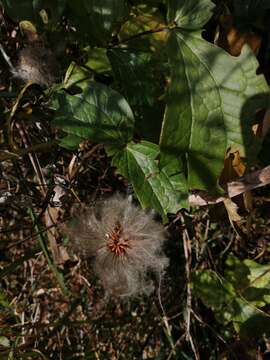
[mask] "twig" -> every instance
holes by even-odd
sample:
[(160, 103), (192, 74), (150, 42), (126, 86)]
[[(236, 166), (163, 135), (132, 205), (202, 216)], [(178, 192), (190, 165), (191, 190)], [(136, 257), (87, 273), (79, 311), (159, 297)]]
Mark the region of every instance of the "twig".
[[(39, 237), (39, 243), (45, 257), (49, 266), (57, 281), (60, 287), (62, 292), (65, 296), (69, 296), (69, 292), (65, 285), (64, 280), (63, 274), (59, 272), (56, 266), (52, 260), (47, 248), (45, 239), (42, 232), (40, 232)], [(38, 225), (36, 221), (36, 217), (32, 209), (30, 207), (30, 215), (32, 219), (33, 223), (36, 223), (35, 227), (37, 231), (38, 233), (39, 231)]]
[(52, 151), (53, 147), (57, 146), (57, 141), (52, 141), (48, 142), (34, 145), (26, 149), (12, 149), (12, 151), (3, 150), (2, 152), (0, 149), (0, 161), (3, 161), (11, 159), (23, 157), (24, 156), (31, 152), (47, 152)]
[(175, 26), (172, 27), (168, 26), (162, 26), (162, 27), (154, 29), (147, 30), (137, 34), (131, 36), (127, 38), (121, 40), (117, 45), (121, 44), (126, 43), (133, 40), (141, 37), (146, 35), (150, 35), (156, 33), (170, 30), (174, 28)]
[(174, 345), (174, 347), (170, 352), (166, 360), (170, 360), (175, 353), (176, 346), (177, 348), (185, 338), (185, 333), (179, 338), (178, 339)]
[(69, 176), (69, 181), (72, 182), (72, 181), (75, 177), (85, 161), (86, 160), (90, 157), (98, 150), (102, 148), (104, 146), (101, 144), (96, 144), (85, 154), (84, 155), (81, 160), (80, 164), (73, 170), (73, 164), (74, 160), (72, 158), (72, 161), (69, 166), (70, 170), (69, 168), (70, 175)]
[(12, 108), (7, 121), (8, 135), (9, 146), (11, 147), (11, 152), (14, 148), (15, 150), (15, 145), (13, 141), (13, 139), (12, 132), (14, 123), (13, 118), (18, 108), (19, 104), (23, 97), (26, 91), (32, 84), (32, 82), (28, 82), (23, 88), (20, 92)]
[(221, 252), (219, 256), (220, 256), (221, 259), (227, 252), (228, 252), (232, 245), (235, 239), (234, 234), (235, 233), (232, 233), (230, 239), (229, 243), (227, 245), (223, 251)]
[(197, 321), (203, 325), (208, 327), (220, 341), (221, 341), (227, 346), (228, 346), (226, 341), (222, 336), (218, 334), (214, 328), (210, 325), (203, 321), (199, 315), (195, 313), (193, 309), (191, 310), (193, 315)]
[(170, 326), (168, 320), (165, 310), (162, 303), (161, 296), (161, 285), (162, 277), (163, 276), (159, 275), (159, 279), (158, 294), (158, 299), (161, 310), (163, 315), (162, 317), (162, 321), (165, 326), (166, 331), (164, 331), (167, 338), (169, 342), (171, 347), (171, 351), (172, 355), (176, 356), (175, 347), (176, 349), (176, 344), (174, 344)]
[(185, 266), (187, 285), (186, 309), (187, 316), (186, 317), (186, 338), (189, 342), (190, 344), (196, 360), (200, 360), (200, 356), (197, 350), (191, 334), (191, 329), (190, 331), (191, 325), (192, 303), (192, 298), (191, 277), (191, 273), (190, 269), (191, 261), (191, 243), (190, 241), (188, 232), (186, 228), (185, 223), (184, 217), (181, 213), (181, 217), (183, 228), (183, 242), (185, 261)]
[[(61, 256), (56, 242), (55, 235), (55, 228), (52, 228), (52, 225), (54, 225), (53, 213), (52, 213), (54, 209), (48, 204), (48, 205), (45, 211), (45, 221), (46, 225), (50, 230), (47, 232), (50, 245), (50, 248), (52, 252), (53, 258), (56, 263), (60, 263)], [(28, 153), (29, 158), (37, 177), (41, 190), (42, 195), (46, 200), (47, 193), (46, 191), (47, 187), (45, 179), (40, 165), (37, 157), (36, 153)], [(20, 134), (25, 147), (27, 149), (30, 145), (30, 141), (26, 132), (23, 127), (23, 123), (16, 123), (16, 126)]]
[[(50, 229), (59, 225), (63, 223), (68, 220), (64, 219), (66, 220), (59, 221), (56, 223), (55, 223), (48, 227), (46, 227), (43, 229), (27, 237), (24, 237), (24, 238), (13, 243), (9, 244), (4, 248), (7, 249), (7, 250), (13, 247), (21, 244), (37, 237), (41, 234), (48, 231)], [(36, 225), (35, 223), (34, 226)]]
[(11, 72), (15, 72), (15, 68), (11, 62), (9, 57), (6, 53), (1, 43), (0, 46), (0, 50), (4, 59), (8, 65), (10, 69)]

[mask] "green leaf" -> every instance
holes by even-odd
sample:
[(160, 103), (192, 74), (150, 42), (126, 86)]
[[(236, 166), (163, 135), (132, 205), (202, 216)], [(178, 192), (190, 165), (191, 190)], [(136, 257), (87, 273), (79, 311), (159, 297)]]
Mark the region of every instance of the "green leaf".
[(202, 28), (212, 16), (212, 11), (215, 6), (211, 0), (168, 0), (168, 21), (172, 23), (173, 21), (178, 26), (184, 29), (190, 30), (194, 30)]
[(103, 142), (107, 144), (111, 144), (124, 145), (131, 140), (133, 133), (134, 120), (132, 112), (126, 100), (117, 92), (106, 86), (96, 82), (90, 81), (87, 88), (81, 93), (73, 95), (63, 91), (56, 93), (52, 102), (51, 106), (56, 112), (52, 123), (67, 133), (85, 139), (90, 139), (95, 142)]
[(175, 181), (175, 178), (172, 179), (165, 171), (159, 169), (158, 166), (157, 158), (159, 154), (159, 147), (155, 144), (145, 141), (138, 143), (128, 143), (126, 148), (116, 154), (115, 155), (112, 160), (112, 165), (117, 167), (120, 173), (128, 178), (131, 182), (135, 192), (143, 208), (154, 208), (162, 217), (165, 222), (167, 219), (167, 213), (176, 213), (185, 203), (186, 188), (183, 194)]
[(80, 90), (86, 90), (89, 86), (89, 81), (92, 77), (92, 75), (90, 71), (83, 67), (79, 66), (74, 62), (71, 62), (66, 72), (64, 82), (64, 88), (68, 89), (72, 87), (75, 91), (78, 90), (77, 92), (80, 92)]
[(175, 190), (181, 194), (181, 204), (183, 208), (187, 208), (188, 206), (188, 191), (186, 178), (184, 169), (182, 165), (181, 161), (177, 161), (173, 162), (169, 162), (166, 166), (162, 168), (162, 172), (169, 178), (172, 185)]
[(264, 306), (270, 302), (270, 265), (263, 265), (259, 264), (254, 261), (247, 259), (241, 261), (234, 256), (229, 256), (226, 262), (227, 266), (225, 276), (234, 286), (248, 301), (253, 302), (254, 305), (259, 306)]
[[(264, 326), (267, 321), (268, 325), (270, 321), (260, 308), (264, 306), (269, 302), (270, 288), (270, 265), (261, 265), (253, 261), (247, 259), (242, 261), (233, 256), (229, 256), (226, 262), (225, 276), (221, 277), (215, 272), (211, 270), (203, 270), (195, 272), (193, 278), (193, 289), (195, 294), (202, 300), (204, 304), (212, 309), (218, 321), (224, 325), (232, 322), (236, 330), (246, 335), (248, 329), (253, 325), (255, 329), (261, 333), (267, 330)], [(261, 319), (261, 325), (258, 319)]]
[(70, 134), (60, 140), (59, 145), (64, 148), (68, 150), (73, 150), (77, 149), (80, 143), (84, 141), (83, 140), (82, 138), (72, 134)]
[(107, 50), (103, 48), (95, 48), (87, 47), (84, 51), (88, 58), (84, 66), (80, 66), (72, 61), (69, 66), (66, 72), (64, 82), (64, 88), (68, 89), (72, 88), (70, 92), (81, 92), (77, 90), (79, 88), (83, 91), (90, 87), (89, 81), (94, 78), (94, 73), (104, 74), (105, 73), (111, 73), (111, 68), (109, 60), (106, 54)]
[(260, 314), (259, 310), (237, 294), (235, 290), (230, 283), (226, 281), (226, 279), (219, 277), (215, 272), (208, 270), (198, 271), (193, 275), (193, 282), (194, 292), (202, 301), (205, 305), (213, 310), (216, 318), (221, 324), (226, 325), (231, 322), (232, 322), (236, 330), (239, 331), (242, 324), (250, 318), (259, 314)]
[(164, 95), (164, 89), (167, 60), (160, 52), (158, 54), (130, 49), (119, 49), (113, 49), (108, 51), (108, 56), (111, 62), (115, 80), (121, 92), (125, 97), (133, 108), (136, 115), (136, 132), (145, 140), (158, 143), (160, 133), (162, 118), (165, 106)]
[(87, 66), (92, 70), (93, 70), (97, 73), (101, 74), (106, 73), (110, 73), (111, 71), (111, 65), (109, 59), (107, 55), (107, 49), (103, 48), (93, 47), (95, 48), (89, 48), (85, 51), (87, 51), (88, 59), (86, 63), (84, 64)]
[(217, 273), (211, 270), (203, 270), (194, 272), (192, 279), (193, 281), (193, 289), (195, 293), (203, 302), (207, 306), (211, 308), (220, 316), (219, 312), (222, 312), (224, 308), (224, 315), (225, 313), (224, 304), (228, 303), (229, 304), (235, 295), (235, 291), (231, 284), (221, 277), (217, 275)]
[[(158, 52), (163, 49), (168, 37), (168, 33), (166, 29), (165, 19), (159, 9), (148, 4), (143, 4), (137, 7), (133, 7), (128, 19), (121, 27), (121, 29), (118, 35), (120, 42), (126, 42), (133, 49), (139, 50), (145, 52)], [(147, 32), (146, 36), (142, 36), (143, 32)]]
[(136, 52), (130, 50), (120, 49), (114, 49), (107, 52), (116, 78), (122, 88), (122, 92), (131, 105), (153, 105), (155, 92), (155, 79), (153, 71), (152, 53)]
[(258, 64), (256, 58), (247, 46), (243, 48), (242, 54), (238, 57), (233, 57), (221, 49), (203, 40), (199, 33), (174, 31), (171, 36), (168, 46), (169, 57), (171, 66), (171, 81), (160, 141), (161, 149), (161, 165), (181, 156), (185, 156), (187, 160), (188, 180), (188, 188), (215, 190), (218, 178), (222, 169), (226, 149), (233, 145), (238, 145), (242, 156), (246, 156), (249, 161), (256, 157), (261, 140), (255, 137), (252, 131), (251, 125), (257, 110), (267, 106), (269, 101), (267, 84), (263, 76), (256, 75)]
[(71, 10), (70, 16), (74, 21), (76, 26), (85, 37), (86, 34), (90, 35), (90, 39), (88, 38), (91, 42), (103, 44), (105, 45), (112, 35), (113, 31), (116, 30), (128, 12), (128, 8), (126, 0), (82, 0), (76, 1), (72, 0), (68, 0), (68, 3)]

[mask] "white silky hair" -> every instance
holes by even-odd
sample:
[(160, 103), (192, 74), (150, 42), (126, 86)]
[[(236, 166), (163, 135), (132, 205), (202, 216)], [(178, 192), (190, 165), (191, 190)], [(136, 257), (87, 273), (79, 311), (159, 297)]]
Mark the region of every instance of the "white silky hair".
[(55, 80), (55, 76), (57, 68), (57, 63), (51, 50), (40, 47), (31, 46), (24, 48), (19, 52), (18, 57), (18, 62), (15, 67), (11, 61), (9, 57), (5, 51), (2, 45), (0, 43), (0, 51), (4, 59), (8, 65), (10, 71), (15, 78), (21, 79), (24, 83), (31, 82), (43, 86), (50, 86)]
[[(153, 213), (144, 211), (139, 207), (133, 204), (131, 196), (123, 196), (117, 193), (109, 198), (99, 202), (93, 207), (88, 208), (84, 213), (80, 213), (73, 223), (67, 226), (65, 230), (70, 239), (71, 246), (75, 252), (86, 258), (92, 258), (92, 262), (94, 270), (97, 276), (101, 281), (106, 292), (115, 295), (124, 297), (137, 296), (142, 293), (149, 294), (154, 289), (153, 282), (153, 277), (148, 275), (153, 274), (159, 282), (168, 264), (168, 258), (165, 256), (162, 248), (167, 237), (163, 225), (153, 219)], [(122, 230), (117, 234), (119, 243), (123, 248), (122, 252), (116, 253), (108, 246), (117, 225)]]

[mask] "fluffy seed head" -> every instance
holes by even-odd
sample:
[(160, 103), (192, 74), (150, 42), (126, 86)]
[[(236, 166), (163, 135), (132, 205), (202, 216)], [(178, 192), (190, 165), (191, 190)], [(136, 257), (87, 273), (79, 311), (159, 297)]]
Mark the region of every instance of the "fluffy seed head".
[(50, 86), (55, 80), (55, 76), (58, 66), (58, 65), (51, 50), (47, 49), (43, 47), (34, 46), (30, 46), (25, 48), (20, 51), (17, 65), (13, 73), (15, 77), (19, 78), (25, 82), (31, 81), (36, 84), (44, 86)]
[(82, 256), (86, 258), (92, 258), (95, 272), (102, 282), (105, 290), (115, 295), (128, 296), (138, 295), (140, 293), (149, 293), (152, 288), (152, 283), (149, 277), (150, 273), (161, 276), (168, 264), (168, 260), (162, 252), (162, 246), (166, 238), (165, 232), (163, 226), (155, 221), (151, 215), (131, 203), (130, 199), (117, 194), (106, 200), (99, 203), (80, 214), (74, 222), (66, 227), (66, 232), (70, 239), (73, 248)]

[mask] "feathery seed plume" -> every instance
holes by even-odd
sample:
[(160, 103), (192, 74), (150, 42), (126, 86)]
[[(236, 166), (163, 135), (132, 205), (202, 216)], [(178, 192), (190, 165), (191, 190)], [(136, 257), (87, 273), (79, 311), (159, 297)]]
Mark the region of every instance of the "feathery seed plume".
[(110, 293), (123, 296), (133, 296), (142, 293), (149, 293), (152, 288), (152, 283), (148, 276), (150, 272), (160, 277), (168, 264), (168, 260), (162, 251), (162, 246), (166, 238), (164, 227), (160, 224), (153, 220), (153, 217), (138, 207), (132, 204), (129, 198), (116, 194), (110, 198), (99, 203), (94, 207), (88, 208), (86, 212), (80, 214), (76, 222), (67, 226), (65, 230), (66, 234), (70, 237), (71, 244), (76, 251), (85, 258), (93, 258), (94, 269), (96, 274), (102, 282), (104, 289)]
[(14, 76), (21, 79), (25, 82), (31, 81), (36, 84), (43, 86), (50, 86), (55, 81), (56, 77), (56, 73), (58, 65), (52, 51), (41, 46), (30, 46), (25, 48), (20, 51), (19, 56), (18, 62), (15, 69), (12, 70)]

